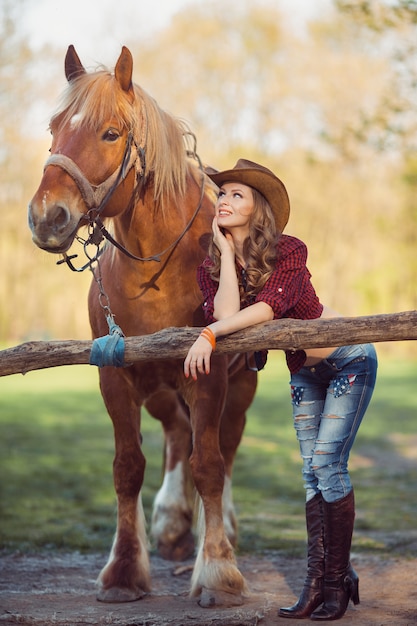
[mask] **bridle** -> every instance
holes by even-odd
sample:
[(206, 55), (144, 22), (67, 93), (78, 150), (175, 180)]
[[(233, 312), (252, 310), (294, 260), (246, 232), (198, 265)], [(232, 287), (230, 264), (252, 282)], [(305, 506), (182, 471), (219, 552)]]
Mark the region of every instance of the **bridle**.
[[(129, 131), (126, 140), (125, 150), (120, 165), (108, 178), (98, 185), (91, 184), (79, 167), (71, 158), (63, 154), (52, 154), (45, 163), (44, 170), (49, 166), (58, 166), (68, 174), (76, 184), (84, 202), (87, 208), (87, 212), (83, 218), (88, 221), (89, 236), (85, 241), (77, 234), (75, 238), (83, 244), (88, 261), (83, 267), (77, 269), (71, 261), (79, 255), (73, 255), (63, 254), (63, 258), (58, 261), (57, 266), (65, 262), (72, 271), (80, 272), (90, 267), (92, 262), (101, 254), (99, 246), (104, 237), (108, 234), (101, 219), (101, 214), (115, 191), (125, 179), (135, 165), (136, 171), (136, 183), (135, 188), (143, 182), (145, 178), (146, 167), (145, 148), (137, 144), (134, 140), (133, 132)], [(92, 244), (97, 246), (97, 254), (92, 258), (87, 252), (87, 247)]]
[[(108, 178), (98, 185), (92, 185), (87, 179), (76, 163), (69, 157), (63, 154), (52, 154), (46, 162), (44, 170), (49, 166), (58, 166), (66, 172), (73, 180), (76, 184), (87, 207), (88, 211), (87, 216), (93, 212), (98, 216), (101, 214), (107, 203), (117, 187), (124, 180), (131, 169), (135, 165), (139, 154), (141, 163), (140, 173), (144, 175), (145, 167), (145, 154), (144, 149), (140, 149), (133, 141), (133, 134), (131, 130), (127, 137), (124, 153), (121, 164)], [(136, 154), (132, 149), (132, 144), (135, 146)]]
[[(146, 154), (147, 124), (146, 120), (141, 141), (135, 141), (133, 130), (128, 131), (124, 153), (119, 167), (104, 181), (98, 185), (92, 185), (78, 166), (70, 157), (62, 154), (52, 154), (45, 163), (44, 170), (49, 166), (56, 166), (61, 168), (70, 176), (77, 186), (87, 209), (87, 213), (82, 217), (88, 221), (88, 238), (83, 240), (78, 234), (74, 237), (83, 245), (85, 254), (88, 259), (87, 263), (78, 269), (71, 261), (79, 255), (70, 255), (64, 253), (63, 258), (58, 261), (57, 265), (66, 263), (72, 271), (81, 272), (88, 268), (97, 260), (104, 250), (100, 246), (104, 238), (129, 258), (142, 262), (153, 261), (160, 262), (162, 256), (175, 248), (182, 239), (193, 223), (202, 205), (204, 194), (204, 169), (201, 161), (196, 151), (196, 137), (191, 133), (187, 133), (193, 138), (194, 148), (186, 151), (187, 157), (196, 159), (202, 174), (199, 201), (195, 210), (185, 227), (178, 237), (161, 252), (147, 257), (136, 256), (119, 243), (107, 230), (101, 218), (102, 212), (115, 191), (125, 179), (134, 166), (136, 171), (136, 182), (133, 190), (132, 197), (136, 196), (142, 189), (146, 179)], [(96, 246), (96, 252), (92, 257), (88, 250), (91, 245)]]

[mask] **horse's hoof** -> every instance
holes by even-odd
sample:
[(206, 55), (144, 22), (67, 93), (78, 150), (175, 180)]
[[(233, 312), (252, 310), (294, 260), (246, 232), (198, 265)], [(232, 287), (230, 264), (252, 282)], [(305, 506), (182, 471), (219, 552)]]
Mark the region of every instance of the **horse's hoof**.
[(195, 545), (195, 540), (193, 535), (189, 530), (173, 544), (168, 543), (158, 542), (158, 553), (163, 559), (171, 561), (184, 561), (190, 558), (194, 555)]
[(241, 593), (236, 594), (218, 590), (210, 589), (203, 587), (201, 593), (198, 603), (201, 607), (206, 608), (210, 608), (216, 606), (230, 607), (231, 606), (239, 606), (243, 604), (243, 598)]
[(102, 589), (98, 592), (97, 596), (97, 600), (101, 602), (110, 603), (123, 603), (136, 601), (140, 599), (147, 594), (146, 592), (140, 589), (131, 590), (133, 589), (113, 587), (108, 589)]

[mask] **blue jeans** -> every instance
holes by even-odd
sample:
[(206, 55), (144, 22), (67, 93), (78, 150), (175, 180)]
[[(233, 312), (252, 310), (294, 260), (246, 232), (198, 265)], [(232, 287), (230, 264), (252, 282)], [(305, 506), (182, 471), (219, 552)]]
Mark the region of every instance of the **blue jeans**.
[(352, 490), (351, 482), (348, 471), (348, 458), (356, 435), (372, 396), (376, 380), (377, 358), (373, 344), (365, 344), (340, 347), (316, 365), (302, 367), (300, 371), (290, 377), (294, 424), (303, 462), (302, 471), (307, 502), (320, 491), (326, 502), (333, 502), (342, 498)]

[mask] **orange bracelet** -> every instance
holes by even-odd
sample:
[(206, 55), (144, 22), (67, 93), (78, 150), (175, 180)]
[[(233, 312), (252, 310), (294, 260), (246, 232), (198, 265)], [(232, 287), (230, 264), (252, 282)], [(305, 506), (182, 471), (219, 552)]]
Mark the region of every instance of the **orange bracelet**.
[(205, 338), (211, 344), (213, 351), (215, 350), (216, 346), (216, 338), (213, 332), (209, 327), (205, 327), (201, 333), (200, 336)]

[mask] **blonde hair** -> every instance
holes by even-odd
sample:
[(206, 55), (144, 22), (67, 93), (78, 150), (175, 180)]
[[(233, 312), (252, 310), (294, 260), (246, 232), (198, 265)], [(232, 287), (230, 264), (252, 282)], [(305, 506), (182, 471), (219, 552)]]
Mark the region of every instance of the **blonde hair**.
[[(241, 301), (248, 301), (261, 290), (275, 269), (277, 258), (277, 244), (281, 233), (277, 231), (274, 215), (269, 204), (263, 195), (255, 189), (251, 187), (254, 205), (253, 211), (249, 223), (249, 235), (244, 243), (243, 249), (244, 257), (247, 261), (246, 272), (246, 285), (242, 281), (242, 277), (237, 273), (241, 297)], [(219, 250), (211, 239), (208, 254), (212, 261), (212, 265), (207, 269), (214, 281), (219, 281), (221, 260)]]

